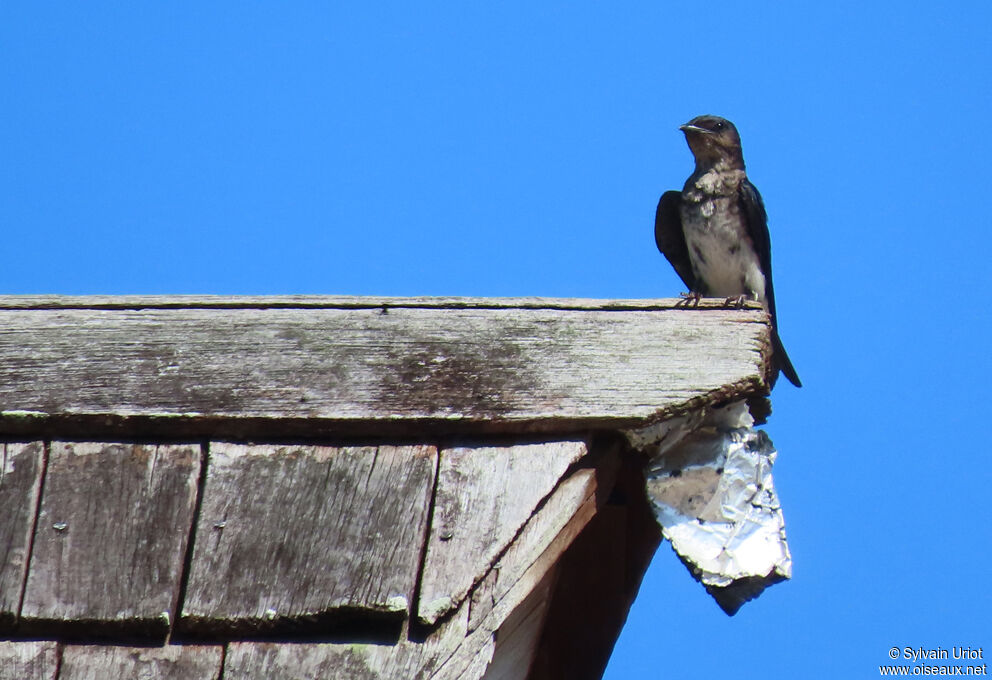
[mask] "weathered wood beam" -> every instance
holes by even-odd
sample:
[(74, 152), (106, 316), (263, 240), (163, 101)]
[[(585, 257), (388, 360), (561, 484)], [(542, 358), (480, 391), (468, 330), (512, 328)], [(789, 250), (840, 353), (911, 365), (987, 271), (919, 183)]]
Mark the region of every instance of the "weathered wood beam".
[(286, 436), (355, 436), (471, 432), (540, 432), (638, 428), (707, 402), (763, 391), (769, 337), (766, 314), (758, 308), (728, 309), (707, 302), (692, 310), (674, 308), (676, 300), (616, 301), (439, 298), (6, 298), (0, 298), (0, 434), (52, 433), (81, 437), (93, 431), (148, 436), (250, 438)]
[[(31, 295), (8, 296), (0, 295), (0, 310), (100, 309), (105, 310), (172, 309), (202, 308), (207, 309), (381, 309), (418, 308), (441, 309), (520, 309), (630, 311), (649, 311), (670, 310), (683, 301), (679, 298), (615, 299), (531, 297), (472, 297), (450, 296), (412, 297), (378, 296), (274, 295), (270, 296), (168, 295), (91, 295), (87, 296)], [(724, 309), (723, 305), (716, 300), (703, 299), (698, 309)]]

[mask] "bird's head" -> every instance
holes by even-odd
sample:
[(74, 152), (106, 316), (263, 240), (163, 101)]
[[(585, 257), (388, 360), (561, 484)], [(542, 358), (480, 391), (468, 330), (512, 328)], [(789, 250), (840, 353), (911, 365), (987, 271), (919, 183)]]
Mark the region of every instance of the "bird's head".
[(707, 168), (718, 167), (725, 169), (744, 169), (744, 164), (739, 133), (733, 123), (721, 117), (709, 115), (703, 115), (694, 118), (679, 128), (685, 134), (687, 142), (696, 160), (697, 167)]

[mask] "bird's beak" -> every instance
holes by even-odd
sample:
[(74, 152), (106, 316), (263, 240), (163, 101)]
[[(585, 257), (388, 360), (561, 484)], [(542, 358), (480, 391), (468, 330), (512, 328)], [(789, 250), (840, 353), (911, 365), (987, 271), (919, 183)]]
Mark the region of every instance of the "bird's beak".
[(687, 123), (680, 126), (679, 129), (684, 132), (694, 132), (704, 134), (712, 134), (710, 130), (688, 123)]

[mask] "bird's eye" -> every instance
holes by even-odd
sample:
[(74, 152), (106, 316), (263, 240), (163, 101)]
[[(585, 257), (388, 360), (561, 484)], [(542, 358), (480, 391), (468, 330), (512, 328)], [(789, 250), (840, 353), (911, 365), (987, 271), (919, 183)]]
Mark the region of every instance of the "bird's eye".
[(723, 122), (718, 122), (714, 125), (716, 130), (720, 130), (724, 129), (725, 126)]

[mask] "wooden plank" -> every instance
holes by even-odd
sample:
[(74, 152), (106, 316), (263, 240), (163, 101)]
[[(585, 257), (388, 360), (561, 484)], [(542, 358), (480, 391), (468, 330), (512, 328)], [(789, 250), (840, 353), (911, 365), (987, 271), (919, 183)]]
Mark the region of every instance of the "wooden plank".
[(560, 565), (560, 577), (547, 622), (547, 627), (541, 650), (534, 662), (531, 678), (545, 680), (564, 678), (579, 680), (597, 680), (601, 678), (615, 641), (623, 625), (629, 603), (625, 598), (626, 512), (622, 506), (606, 505), (573, 544), (568, 554), (568, 561)]
[[(488, 672), (523, 677), (514, 673), (531, 662), (540, 640), (539, 619), (543, 620), (550, 587), (555, 581), (555, 574), (563, 555), (605, 504), (616, 479), (619, 452), (613, 448), (594, 453), (595, 467), (576, 470), (567, 477), (533, 516), (473, 594), (467, 634), (458, 651), (439, 670), (432, 680), (457, 679), (478, 666), (480, 659), (493, 660)], [(568, 630), (586, 624), (580, 616), (568, 624)], [(493, 642), (501, 640), (508, 645), (502, 648)]]
[(42, 442), (18, 443), (0, 443), (0, 515), (3, 519), (0, 523), (0, 626), (11, 626), (18, 612), (25, 579), (31, 537), (37, 506), (43, 467), (44, 448)]
[(58, 662), (57, 643), (49, 641), (18, 642), (0, 641), (0, 680), (55, 680)]
[(200, 446), (190, 445), (155, 445), (55, 442), (51, 444), (50, 458), (36, 530), (21, 619), (23, 625), (79, 620), (92, 629), (94, 624), (121, 624), (129, 635), (163, 636), (168, 632), (178, 594), (185, 547), (191, 524), (200, 467)]
[(432, 624), (445, 614), (460, 605), (472, 586), (484, 577), (499, 554), (503, 552), (543, 499), (551, 493), (569, 466), (588, 452), (584, 441), (565, 441), (535, 444), (489, 447), (452, 447), (441, 451), (434, 515), (427, 547), (417, 616), (425, 623)]
[(555, 680), (563, 677), (577, 680), (599, 678), (608, 660), (644, 574), (660, 541), (661, 533), (645, 495), (641, 458), (624, 456), (611, 496), (557, 561), (557, 581), (548, 612), (544, 630), (528, 680)]
[[(101, 295), (82, 296), (38, 295), (5, 296), (0, 294), (0, 310), (51, 309), (97, 309), (110, 310), (133, 309), (273, 309), (277, 308), (344, 309), (418, 308), (433, 309), (532, 309), (599, 310), (615, 311), (677, 309), (685, 302), (680, 298), (622, 299), (561, 298), (545, 297), (473, 297), (451, 296), (420, 297), (359, 296), (285, 295), (263, 296), (171, 295)], [(723, 298), (701, 300), (697, 309), (724, 309)], [(761, 308), (758, 303), (746, 301), (745, 306), (755, 309)]]
[(239, 307), (236, 298), (227, 307), (86, 309), (68, 307), (0, 310), (0, 432), (27, 432), (80, 422), (138, 432), (164, 419), (171, 430), (212, 419), (233, 429), (230, 436), (279, 434), (421, 432), (432, 426), (467, 431), (544, 431), (593, 427), (630, 428), (652, 423), (697, 403), (730, 398), (764, 389), (764, 360), (768, 353), (767, 317), (761, 309), (670, 309), (660, 300), (652, 307), (582, 307), (583, 301), (559, 302), (559, 307), (481, 307), (482, 302), (466, 302), (447, 307), (384, 306), (343, 308), (309, 307)]
[(492, 657), (484, 676), (484, 680), (512, 680), (525, 679), (532, 664), (538, 644), (540, 640), (554, 582), (553, 570), (548, 573), (516, 608), (511, 612), (494, 637), (496, 642)]
[(294, 618), (320, 616), (339, 610), (357, 610), (396, 619), (406, 617), (412, 597), (425, 534), (430, 495), (433, 488), (437, 451), (431, 446), (344, 447), (244, 445), (211, 443), (209, 463), (183, 612), (183, 626), (228, 629), (253, 629), (270, 627)]
[[(491, 628), (498, 628), (504, 623), (500, 616), (490, 617), (496, 603), (502, 602), (515, 587), (518, 592), (525, 592), (534, 587), (553, 567), (563, 553), (596, 513), (604, 489), (609, 489), (609, 480), (598, 479), (595, 469), (578, 470), (562, 483), (538, 514), (530, 520), (524, 530), (494, 567), (490, 575), (494, 577), (484, 590), (488, 597), (476, 598), (473, 592), (473, 607), (469, 627), (473, 630), (487, 617)], [(506, 614), (510, 611), (505, 607), (501, 610)]]
[[(561, 483), (548, 500), (529, 521), (521, 533), (479, 587), (483, 593), (482, 597), (473, 596), (467, 635), (457, 651), (439, 670), (433, 680), (460, 679), (470, 670), (480, 666), (480, 660), (492, 661), (495, 674), (511, 673), (529, 664), (539, 643), (538, 619), (542, 619), (556, 568), (562, 556), (606, 501), (615, 476), (615, 454), (600, 459), (598, 467), (577, 470)], [(511, 639), (510, 645), (501, 648), (495, 641)], [(580, 616), (570, 625), (584, 625)]]
[(168, 645), (160, 647), (88, 646), (68, 645), (64, 650), (58, 680), (102, 680), (132, 678), (144, 680), (217, 680), (220, 676), (223, 652), (221, 646), (187, 645)]

